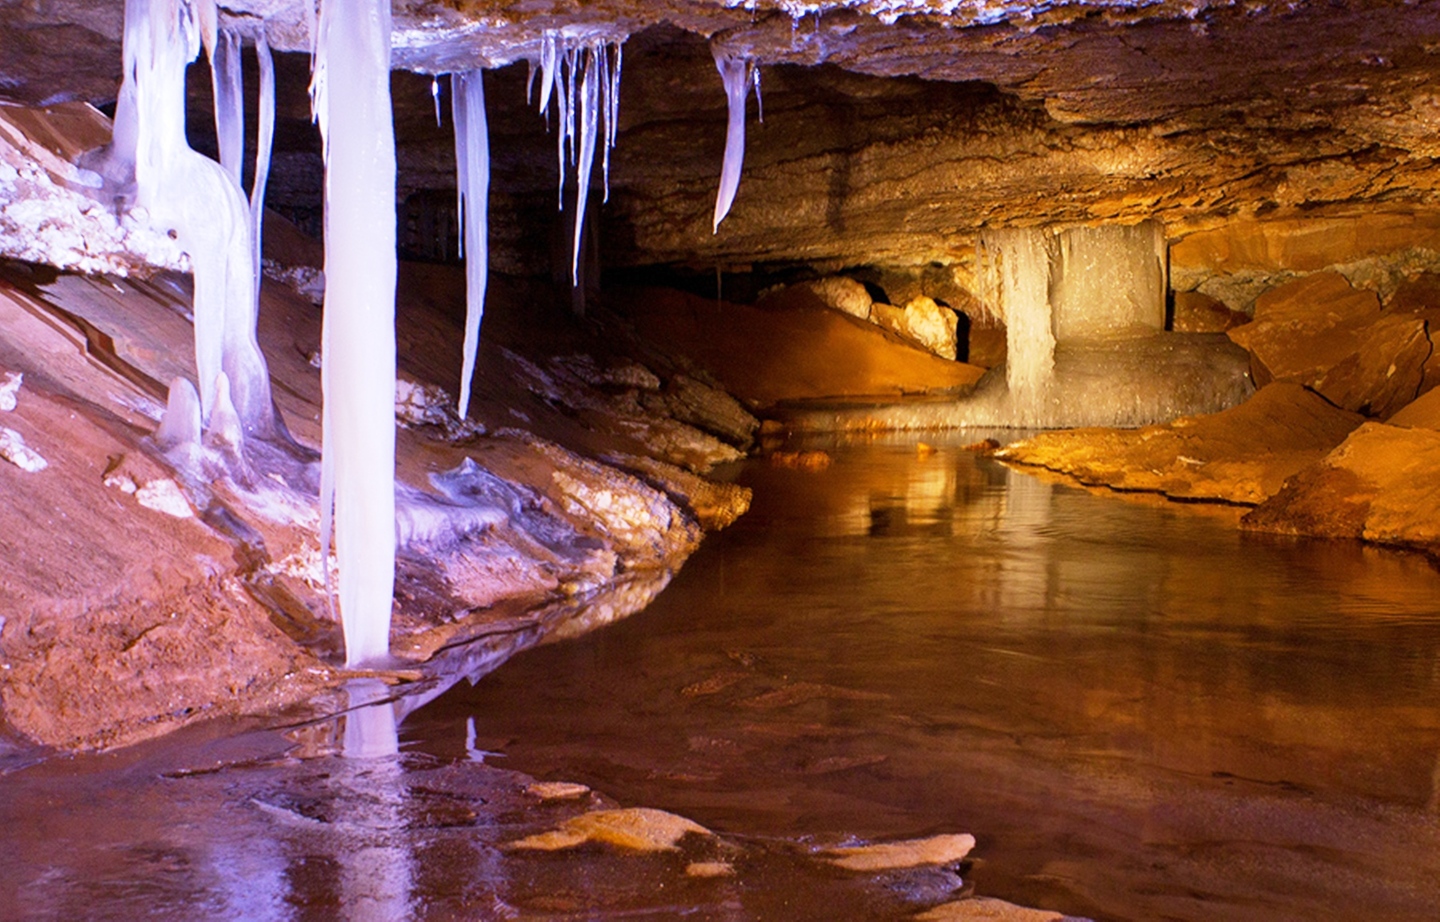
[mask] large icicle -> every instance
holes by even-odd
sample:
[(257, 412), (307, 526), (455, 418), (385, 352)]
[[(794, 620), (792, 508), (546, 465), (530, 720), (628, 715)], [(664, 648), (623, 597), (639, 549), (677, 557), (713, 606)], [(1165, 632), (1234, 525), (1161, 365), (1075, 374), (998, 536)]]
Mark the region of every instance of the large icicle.
[(1054, 239), (1045, 228), (984, 229), (979, 238), (977, 259), (981, 272), (982, 304), (1006, 323), (1007, 343), (1006, 374), (1014, 425), (1040, 425), (1044, 421), (1043, 405), (1048, 395), (1054, 364), (1055, 343), (1050, 300), (1050, 265)]
[(218, 375), (223, 371), (230, 380), (231, 395), (247, 435), (269, 435), (273, 432), (274, 416), (268, 372), (255, 338), (256, 283), (249, 205), (237, 182), (221, 165), (189, 149), (185, 134), (185, 68), (198, 54), (203, 33), (214, 49), (214, 0), (126, 0), (124, 36), (124, 79), (116, 115), (116, 159), (134, 162), (137, 205), (147, 211), (152, 224), (173, 229), (193, 264), (197, 381), (205, 421), (209, 420)]
[(387, 657), (395, 562), (395, 294), (396, 276), (395, 151), (389, 80), (391, 13), (389, 0), (322, 0), (312, 92), (325, 156), (325, 297), (322, 335), (323, 391), (322, 533), (328, 529), (332, 499), (339, 574), (338, 594), (349, 666)]
[[(601, 117), (599, 91), (605, 59), (604, 46), (591, 46), (584, 52), (585, 68), (580, 88), (579, 111), (579, 151), (572, 256), (572, 284), (579, 286), (579, 268), (586, 209), (598, 130), (597, 120)], [(608, 84), (608, 75), (603, 75), (603, 81)]]
[(720, 182), (713, 220), (713, 231), (718, 233), (718, 227), (730, 210), (737, 192), (743, 164), (745, 141), (745, 110), (748, 91), (752, 83), (751, 70), (753, 64), (748, 58), (733, 55), (712, 45), (712, 53), (727, 96), (728, 114), (726, 141)]
[(229, 29), (221, 29), (214, 44), (210, 60), (219, 161), (238, 185), (242, 185), (242, 165), (244, 141), (244, 103), (241, 67), (241, 43), (239, 35)]
[(467, 415), (477, 355), (488, 273), (488, 195), (490, 170), (488, 132), (481, 70), (452, 75), (452, 104), (457, 172), (457, 190), (462, 240), (461, 247), (466, 266), (467, 306), (461, 381), (459, 391), (459, 414), (462, 419)]

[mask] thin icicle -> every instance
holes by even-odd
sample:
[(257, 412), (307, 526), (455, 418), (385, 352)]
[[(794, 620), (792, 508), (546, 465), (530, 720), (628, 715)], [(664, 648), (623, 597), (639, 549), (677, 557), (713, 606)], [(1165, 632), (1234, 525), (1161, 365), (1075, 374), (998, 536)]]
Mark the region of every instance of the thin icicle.
[(457, 173), (457, 194), (461, 229), (462, 253), (465, 259), (467, 287), (467, 308), (458, 412), (462, 420), (467, 415), (475, 366), (488, 277), (488, 219), (489, 155), (488, 130), (483, 91), (482, 71), (475, 70), (468, 73), (452, 75), (452, 113), (454, 126)]
[(431, 91), (437, 128), (442, 126), (441, 104), (440, 99), (441, 93), (438, 75), (432, 76)]
[(711, 47), (717, 69), (721, 75), (728, 102), (728, 116), (726, 140), (722, 169), (713, 222), (713, 232), (718, 233), (718, 227), (730, 210), (737, 192), (743, 163), (745, 143), (745, 105), (751, 81), (749, 75), (751, 64), (747, 58), (732, 56), (716, 47)]
[(763, 115), (763, 103), (761, 91), (761, 74), (759, 66), (752, 64), (751, 70), (753, 81), (753, 85), (755, 96), (757, 103), (757, 122), (763, 124), (764, 120)]
[(577, 181), (572, 262), (572, 284), (579, 286), (579, 262), (583, 239), (583, 229), (598, 130), (596, 123), (601, 114), (599, 103), (599, 87), (602, 68), (600, 62), (604, 54), (603, 46), (592, 46), (585, 51), (585, 68), (581, 83), (579, 107), (579, 162), (577, 170)]
[(543, 33), (540, 65), (542, 72), (542, 80), (539, 107), (540, 111), (548, 116), (549, 103), (555, 82), (557, 63), (556, 33), (552, 30), (547, 30)]
[(228, 29), (221, 29), (210, 61), (214, 101), (214, 111), (220, 163), (239, 185), (241, 181), (244, 140), (244, 101), (241, 68), (241, 44), (239, 35)]
[(258, 297), (261, 272), (264, 205), (273, 145), (275, 110), (275, 78), (273, 56), (263, 31), (256, 36), (255, 47), (259, 73), (256, 162), (254, 179), (249, 199), (250, 205), (256, 291)]
[(389, 0), (324, 0), (320, 16), (312, 91), (316, 116), (321, 126), (325, 165), (325, 257), (326, 289), (322, 333), (323, 367), (322, 548), (332, 506), (339, 579), (338, 592), (348, 666), (386, 658), (393, 591), (396, 540), (395, 477), (395, 149), (389, 81), (391, 13)]

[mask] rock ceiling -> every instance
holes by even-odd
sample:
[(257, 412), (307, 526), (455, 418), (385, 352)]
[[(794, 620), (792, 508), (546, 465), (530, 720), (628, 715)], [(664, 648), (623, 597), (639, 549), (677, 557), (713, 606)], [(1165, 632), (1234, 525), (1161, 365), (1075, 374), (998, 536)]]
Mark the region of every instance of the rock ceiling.
[[(697, 0), (607, 0), (603, 2), (406, 2), (395, 4), (394, 64), (424, 74), (503, 65), (535, 56), (543, 29), (633, 37), (628, 43), (614, 194), (605, 212), (607, 260), (708, 266), (780, 261), (926, 263), (960, 260), (981, 224), (1163, 219), (1174, 234), (1231, 217), (1433, 205), (1440, 109), (1440, 2), (1124, 2), (1120, 0), (1042, 3), (936, 0), (727, 4)], [(102, 102), (112, 97), (118, 75), (120, 2), (0, 0), (0, 94), (28, 103), (67, 94)], [(711, 235), (706, 197), (714, 197), (725, 105), (706, 40), (758, 59), (764, 77), (766, 124), (752, 133), (739, 199), (719, 235)], [(534, 167), (553, 146), (532, 114), (527, 129), (513, 129), (514, 154), (497, 151), (498, 208), (522, 207), (554, 181)], [(234, 0), (223, 7), (241, 31), (264, 27), (276, 48), (307, 48), (305, 5), (287, 0)], [(492, 74), (493, 131), (506, 136), (505, 106), (523, 111), (524, 67)], [(408, 163), (420, 174), (444, 175), (443, 145), (420, 134)], [(428, 80), (414, 79), (412, 105), (428, 107)]]

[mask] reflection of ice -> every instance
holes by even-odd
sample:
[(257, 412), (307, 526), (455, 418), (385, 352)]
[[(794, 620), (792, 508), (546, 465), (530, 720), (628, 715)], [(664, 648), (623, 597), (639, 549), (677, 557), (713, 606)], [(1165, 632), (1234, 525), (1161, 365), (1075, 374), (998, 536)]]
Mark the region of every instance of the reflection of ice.
[(1053, 485), (1015, 470), (1006, 470), (1006, 487), (1004, 505), (998, 530), (1007, 550), (1002, 558), (997, 588), (1000, 607), (1028, 611), (1046, 608), (1051, 595), (1050, 554), (1045, 550), (1051, 541), (1050, 531), (1053, 495)]
[(350, 682), (346, 689), (352, 710), (346, 713), (343, 747), (343, 753), (347, 758), (362, 759), (390, 757), (398, 754), (398, 734), (394, 706), (388, 698), (388, 688), (378, 679), (362, 679)]
[(353, 709), (345, 715), (343, 753), (346, 759), (365, 760), (368, 764), (354, 766), (347, 779), (350, 790), (337, 800), (337, 807), (346, 823), (358, 827), (359, 847), (337, 841), (345, 919), (381, 922), (411, 918), (412, 856), (405, 845), (402, 772), (398, 759), (398, 736), (394, 705), (388, 698), (388, 688), (377, 679), (353, 680), (346, 688)]
[(223, 918), (252, 920), (289, 917), (285, 898), (290, 889), (286, 874), (287, 860), (277, 840), (268, 837), (252, 836), (237, 840), (227, 837), (216, 836), (209, 853), (210, 869), (218, 878), (224, 909)]

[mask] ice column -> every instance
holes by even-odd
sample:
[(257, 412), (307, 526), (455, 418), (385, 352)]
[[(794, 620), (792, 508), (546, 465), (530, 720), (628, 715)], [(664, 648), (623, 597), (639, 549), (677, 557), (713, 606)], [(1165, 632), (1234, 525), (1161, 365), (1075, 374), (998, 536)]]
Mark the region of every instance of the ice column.
[(389, 80), (391, 19), (390, 0), (324, 0), (317, 28), (317, 47), (312, 86), (314, 109), (322, 134), (325, 162), (325, 297), (322, 335), (323, 389), (322, 534), (328, 531), (332, 501), (339, 572), (338, 596), (349, 666), (387, 656), (395, 561), (395, 293), (396, 275), (395, 152)]
[(1166, 280), (1164, 229), (1154, 221), (1131, 226), (1110, 225), (1052, 230), (1044, 228), (983, 229), (977, 249), (982, 301), (987, 310), (1007, 325), (1007, 379), (1014, 425), (1043, 425), (1052, 417), (1045, 406), (1050, 397), (1056, 344), (1113, 340), (1156, 334), (1164, 329)]
[(221, 165), (189, 149), (185, 134), (185, 68), (197, 56), (203, 34), (215, 46), (215, 12), (212, 0), (127, 0), (125, 8), (123, 82), (116, 113), (115, 150), (116, 160), (133, 162), (136, 181), (136, 205), (148, 211), (152, 225), (175, 229), (178, 241), (192, 261), (198, 386), (204, 418), (208, 422), (221, 372), (228, 375), (231, 395), (247, 435), (268, 435), (273, 431), (274, 417), (268, 371), (255, 338), (256, 280), (249, 205), (237, 182)]
[(490, 171), (488, 133), (481, 70), (452, 75), (452, 104), (457, 172), (457, 190), (462, 242), (461, 247), (466, 266), (467, 306), (462, 371), (459, 393), (459, 416), (466, 417), (470, 399), (487, 284), (488, 262), (488, 195)]
[(1053, 370), (1055, 341), (1049, 295), (1050, 285), (1050, 257), (1053, 239), (1044, 228), (987, 229), (979, 236), (977, 260), (980, 270), (982, 301), (986, 309), (1006, 324), (1007, 338), (1006, 375), (1016, 426), (1039, 421)]
[(749, 86), (754, 85), (758, 104), (760, 97), (758, 72), (750, 58), (733, 55), (712, 45), (712, 53), (727, 96), (728, 114), (726, 141), (720, 182), (713, 219), (713, 231), (718, 233), (718, 226), (729, 212), (737, 192), (743, 164), (745, 144), (745, 109)]
[(264, 204), (273, 144), (275, 108), (275, 81), (273, 57), (263, 30), (256, 36), (255, 47), (260, 77), (258, 102), (256, 165), (250, 199), (252, 238), (257, 297), (261, 276), (263, 220)]
[(1149, 221), (1132, 226), (1108, 225), (1069, 228), (1055, 236), (1052, 258), (1051, 298), (1056, 341), (1108, 339), (1151, 334), (1163, 330), (1165, 317), (1166, 274), (1166, 245), (1162, 225)]

